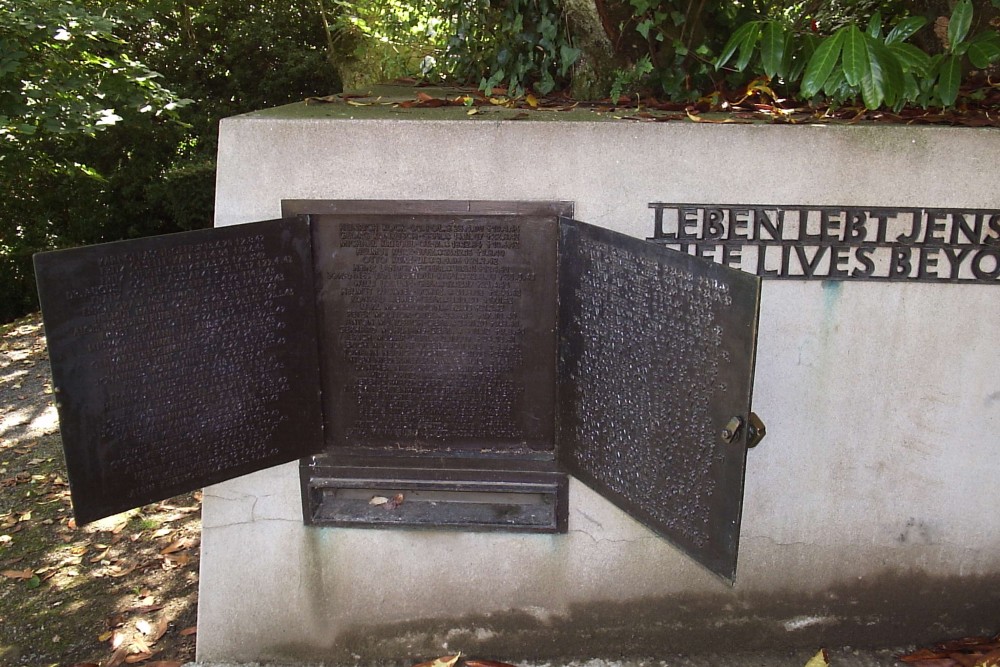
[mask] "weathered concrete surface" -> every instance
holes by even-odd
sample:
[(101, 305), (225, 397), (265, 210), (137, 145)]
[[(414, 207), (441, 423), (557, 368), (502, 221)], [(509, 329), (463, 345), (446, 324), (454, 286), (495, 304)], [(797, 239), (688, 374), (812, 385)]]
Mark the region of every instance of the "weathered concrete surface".
[[(514, 659), (644, 656), (673, 652), (906, 643), (992, 629), (1000, 603), (1000, 490), (1000, 354), (996, 344), (1000, 313), (994, 286), (966, 285), (765, 282), (753, 407), (768, 424), (768, 439), (749, 455), (737, 586), (731, 589), (579, 483), (571, 484), (570, 534), (553, 536), (304, 528), (294, 464), (205, 489), (199, 660), (377, 660), (454, 650)], [(797, 127), (559, 122), (453, 122), (311, 118), (295, 109), (227, 119), (221, 127), (217, 225), (279, 217), (281, 199), (531, 199), (576, 201), (576, 218), (643, 238), (653, 232), (649, 202), (1000, 208), (996, 176), (1000, 132), (941, 128)]]
[[(802, 667), (818, 652), (814, 650), (787, 650), (765, 652), (707, 653), (691, 656), (670, 656), (633, 660), (612, 660), (596, 659), (556, 662), (518, 662), (517, 667)], [(901, 667), (906, 664), (894, 659), (901, 651), (893, 649), (865, 650), (848, 648), (827, 650), (827, 657), (832, 667)], [(352, 664), (361, 667), (412, 667), (413, 661), (370, 661), (360, 660)], [(218, 663), (200, 663), (189, 663), (184, 667), (282, 667), (278, 663), (254, 664)], [(321, 667), (320, 663), (304, 664), (296, 662), (296, 667)]]

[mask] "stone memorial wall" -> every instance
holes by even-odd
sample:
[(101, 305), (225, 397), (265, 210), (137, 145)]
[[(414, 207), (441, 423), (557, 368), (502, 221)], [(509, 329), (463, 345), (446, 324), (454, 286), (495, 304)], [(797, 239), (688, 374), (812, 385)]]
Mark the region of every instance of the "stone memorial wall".
[[(667, 652), (902, 642), (957, 633), (991, 632), (1000, 589), (1000, 514), (995, 512), (1000, 420), (996, 240), (1000, 197), (995, 177), (1000, 136), (990, 130), (925, 127), (781, 126), (562, 121), (421, 120), (289, 107), (224, 120), (220, 142), (216, 224), (227, 226), (280, 216), (282, 200), (503, 200), (572, 201), (576, 219), (728, 264), (763, 277), (753, 406), (769, 427), (766, 440), (748, 454), (737, 580), (732, 587), (576, 480), (571, 482), (568, 532), (562, 535), (328, 528), (303, 525), (297, 464), (291, 463), (205, 489), (198, 652), (201, 660), (253, 661), (309, 659), (340, 663), (462, 652), (504, 659), (660, 655)], [(602, 343), (609, 355), (586, 358), (586, 364), (623, 366), (656, 354), (718, 355), (718, 376), (663, 379), (672, 391), (641, 398), (614, 386), (578, 386), (591, 407), (581, 416), (622, 439), (642, 424), (614, 425), (615, 401), (657, 401), (690, 391), (694, 406), (725, 381), (725, 358), (708, 340), (700, 350), (671, 348), (670, 328), (687, 326), (682, 318), (656, 321), (635, 317), (621, 323), (630, 335)], [(703, 306), (706, 319), (724, 292), (650, 273), (638, 262), (590, 251), (591, 261), (629, 264), (628, 298), (656, 302), (675, 289)], [(484, 262), (445, 303), (423, 278), (392, 289), (400, 303), (458, 304), (477, 279), (502, 284), (505, 294), (530, 288), (531, 280), (498, 278)], [(362, 369), (381, 381), (357, 344), (378, 318), (359, 311), (338, 325)], [(390, 266), (395, 252), (359, 228), (352, 242), (362, 257)], [(600, 313), (584, 298), (577, 314), (598, 338), (617, 305), (606, 299)], [(344, 270), (338, 290), (374, 291), (361, 261)], [(455, 313), (454, 344), (478, 325)], [(477, 231), (450, 230), (449, 239), (482, 243)], [(626, 462), (617, 470), (643, 473), (656, 461)], [(594, 299), (602, 299), (602, 284), (581, 274)], [(697, 486), (699, 463), (691, 461), (691, 476), (676, 483)], [(493, 326), (495, 350), (504, 350), (503, 328)], [(451, 266), (471, 266), (449, 251)], [(499, 302), (496, 316), (516, 317)], [(434, 355), (444, 340), (426, 344)]]

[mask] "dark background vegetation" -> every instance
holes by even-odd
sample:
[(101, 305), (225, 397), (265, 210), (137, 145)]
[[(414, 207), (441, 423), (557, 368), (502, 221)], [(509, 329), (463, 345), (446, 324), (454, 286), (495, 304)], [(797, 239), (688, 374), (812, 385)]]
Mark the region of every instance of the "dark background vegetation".
[(308, 0), (296, 3), (260, 0), (0, 0), (0, 323), (37, 308), (30, 257), (38, 251), (211, 226), (218, 120), (227, 116), (403, 76), (477, 86), (485, 92), (513, 97), (561, 93), (587, 98), (650, 97), (718, 106), (756, 80), (800, 105), (861, 105), (869, 108), (952, 107), (981, 103), (996, 87), (989, 75), (1000, 57), (1000, 39), (996, 32), (999, 0), (837, 0), (708, 2), (704, 0)]

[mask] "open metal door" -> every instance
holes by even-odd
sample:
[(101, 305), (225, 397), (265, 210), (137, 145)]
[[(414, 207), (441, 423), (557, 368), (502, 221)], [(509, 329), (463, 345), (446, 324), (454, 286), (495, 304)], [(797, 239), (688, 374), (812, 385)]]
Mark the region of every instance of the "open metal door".
[(563, 218), (560, 223), (558, 405), (557, 454), (561, 463), (576, 477), (730, 583), (735, 576), (748, 436), (760, 285), (757, 277), (624, 235)]
[(80, 524), (314, 453), (323, 446), (309, 225), (305, 219), (287, 219), (147, 238), (37, 254), (35, 269), (47, 338), (74, 511)]

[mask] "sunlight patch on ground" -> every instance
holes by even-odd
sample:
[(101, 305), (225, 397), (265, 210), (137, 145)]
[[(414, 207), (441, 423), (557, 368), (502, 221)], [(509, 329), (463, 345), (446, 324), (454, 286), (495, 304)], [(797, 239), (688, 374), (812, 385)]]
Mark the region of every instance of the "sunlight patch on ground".
[(29, 410), (23, 409), (21, 410), (15, 410), (7, 412), (0, 419), (0, 436), (4, 436), (14, 429), (22, 426), (28, 422), (29, 418)]
[(4, 384), (9, 383), (13, 384), (16, 379), (27, 376), (28, 372), (25, 370), (19, 370), (0, 376), (0, 384)]
[(49, 405), (30, 422), (30, 429), (46, 434), (57, 431), (58, 425), (58, 415), (55, 406)]
[(16, 429), (22, 429), (27, 425), (29, 430), (37, 436), (55, 432), (58, 426), (58, 416), (54, 406), (50, 405), (32, 419), (31, 414), (34, 410), (28, 409), (13, 410), (5, 413), (0, 419), (0, 435), (5, 437), (13, 435), (14, 439), (19, 439), (26, 434), (20, 433), (11, 433)]

